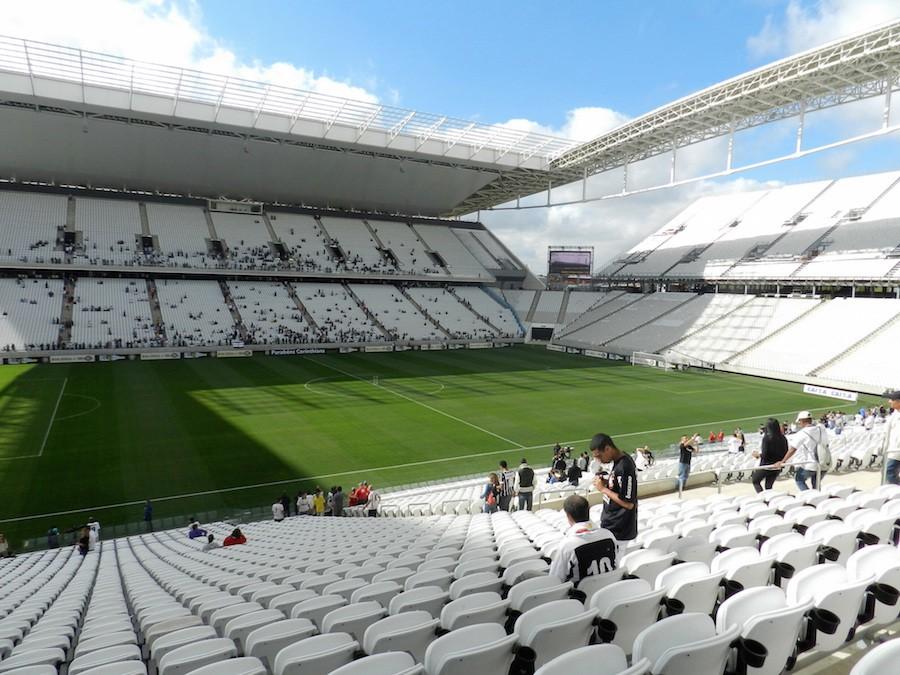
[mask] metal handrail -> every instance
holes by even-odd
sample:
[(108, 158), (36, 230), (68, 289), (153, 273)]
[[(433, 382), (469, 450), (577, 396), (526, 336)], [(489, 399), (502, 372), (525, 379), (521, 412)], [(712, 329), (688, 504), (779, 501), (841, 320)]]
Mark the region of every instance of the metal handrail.
[(126, 91), (132, 94), (156, 96), (211, 105), (217, 109), (228, 108), (289, 117), (293, 125), (299, 118), (323, 123), (329, 129), (336, 124), (355, 129), (359, 139), (367, 130), (387, 133), (391, 139), (399, 135), (416, 138), (419, 146), (427, 140), (442, 141), (447, 151), (457, 145), (467, 146), (475, 154), (484, 148), (500, 155), (518, 154), (522, 163), (535, 155), (549, 162), (577, 145), (576, 141), (552, 136), (380, 104), (375, 101), (349, 99), (332, 95), (178, 67), (137, 61), (118, 56), (0, 35), (0, 70), (30, 77), (77, 83), (81, 85)]

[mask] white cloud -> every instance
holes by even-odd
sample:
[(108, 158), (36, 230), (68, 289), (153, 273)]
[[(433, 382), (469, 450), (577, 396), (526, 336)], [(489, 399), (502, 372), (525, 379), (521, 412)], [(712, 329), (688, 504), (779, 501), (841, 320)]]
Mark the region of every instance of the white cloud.
[(11, 36), (75, 47), (141, 60), (189, 68), (361, 100), (376, 102), (379, 98), (366, 88), (284, 62), (245, 61), (220, 40), (211, 35), (205, 27), (199, 6), (190, 1), (166, 0), (90, 0), (86, 2), (73, 2), (66, 0), (34, 0), (4, 4), (3, 12), (3, 33)]
[(629, 118), (624, 114), (609, 108), (599, 107), (580, 107), (568, 111), (565, 123), (561, 127), (556, 128), (525, 118), (514, 118), (497, 125), (518, 131), (556, 136), (581, 141), (588, 141), (627, 122)]
[(797, 53), (876, 26), (900, 18), (900, 0), (824, 0), (814, 3), (803, 3), (796, 0), (790, 0), (783, 16), (769, 15), (761, 31), (747, 39), (747, 45), (751, 55), (757, 58), (779, 57)]

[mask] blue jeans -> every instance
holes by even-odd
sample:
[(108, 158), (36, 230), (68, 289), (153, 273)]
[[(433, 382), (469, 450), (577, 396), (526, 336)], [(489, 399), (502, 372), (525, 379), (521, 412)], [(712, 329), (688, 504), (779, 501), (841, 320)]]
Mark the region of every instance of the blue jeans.
[(690, 474), (691, 467), (690, 463), (679, 463), (678, 480), (682, 488), (684, 488), (686, 484), (688, 478)]
[(532, 510), (533, 502), (533, 492), (529, 492), (525, 493), (521, 492), (518, 495), (518, 510)]
[[(798, 467), (795, 471), (795, 482), (799, 490), (803, 491), (811, 488), (807, 483), (809, 479), (812, 489), (818, 489), (816, 470), (808, 470)], [(820, 475), (824, 477), (825, 473), (823, 470)]]
[(886, 474), (887, 482), (891, 484), (900, 485), (900, 460), (894, 459), (887, 459)]

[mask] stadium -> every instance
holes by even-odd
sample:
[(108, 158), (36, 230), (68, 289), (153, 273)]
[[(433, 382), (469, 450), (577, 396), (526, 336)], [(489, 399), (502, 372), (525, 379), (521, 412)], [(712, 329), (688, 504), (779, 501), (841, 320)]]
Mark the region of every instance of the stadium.
[[(900, 22), (891, 23), (777, 61), (653, 109), (587, 142), (16, 37), (0, 37), (0, 532), (0, 673), (51, 675), (653, 674), (900, 673), (900, 496), (895, 453), (900, 427), (900, 169), (703, 194), (609, 261), (596, 260), (587, 242), (549, 247), (547, 272), (530, 267), (489, 223), (495, 215), (665, 190), (864, 141), (891, 142), (891, 93), (900, 87)], [(837, 141), (803, 144), (807, 116), (872, 100), (885, 108), (880, 128)], [(611, 506), (631, 513), (637, 535), (610, 534), (612, 565), (555, 572), (582, 528), (606, 533)], [(738, 167), (733, 151), (736, 134), (785, 121), (797, 124), (796, 145), (788, 155)], [(724, 168), (681, 179), (678, 156), (710, 141), (723, 143)], [(609, 494), (620, 467), (636, 461), (635, 498)], [(637, 184), (635, 165), (660, 160), (669, 167), (658, 185)], [(769, 417), (791, 452), (766, 465)], [(819, 430), (812, 462), (789, 461), (808, 428)], [(592, 198), (593, 178), (613, 176), (614, 192)]]

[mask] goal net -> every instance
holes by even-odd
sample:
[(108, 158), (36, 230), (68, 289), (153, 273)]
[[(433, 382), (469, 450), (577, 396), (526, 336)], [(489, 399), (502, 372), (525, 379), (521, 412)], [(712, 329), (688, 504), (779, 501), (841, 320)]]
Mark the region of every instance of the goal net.
[(646, 366), (660, 368), (666, 370), (674, 370), (676, 367), (676, 363), (670, 360), (666, 355), (653, 353), (634, 351), (631, 357), (631, 364), (637, 366)]

